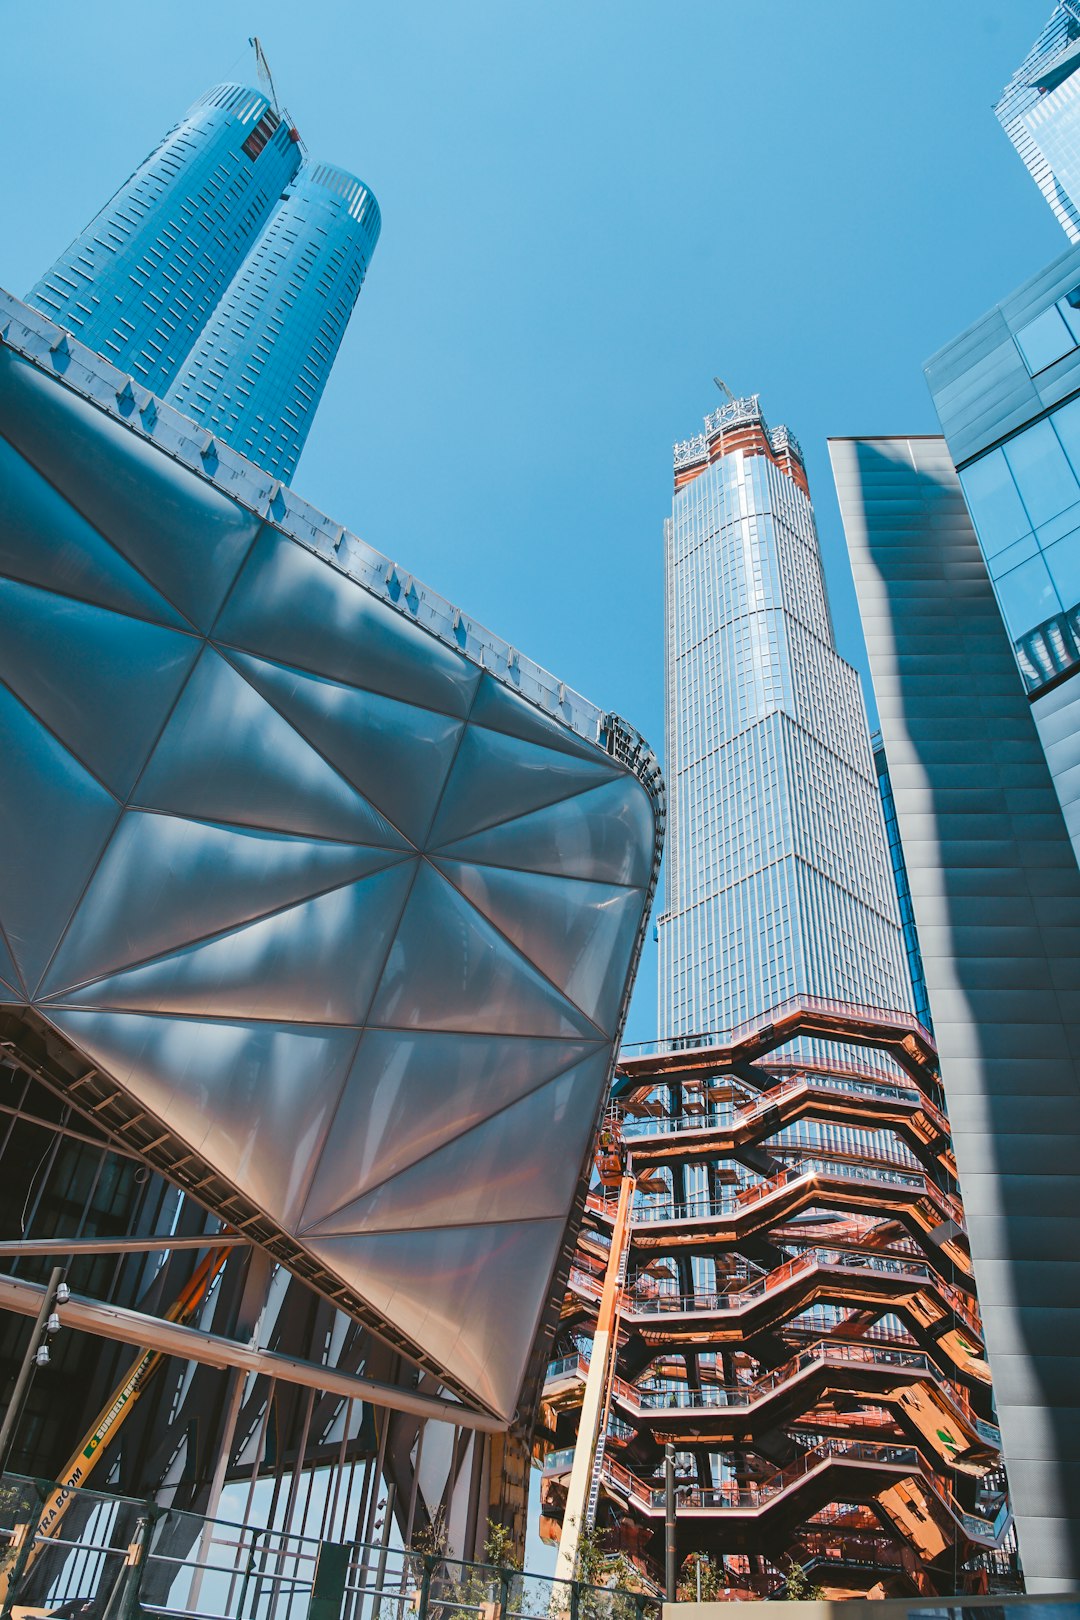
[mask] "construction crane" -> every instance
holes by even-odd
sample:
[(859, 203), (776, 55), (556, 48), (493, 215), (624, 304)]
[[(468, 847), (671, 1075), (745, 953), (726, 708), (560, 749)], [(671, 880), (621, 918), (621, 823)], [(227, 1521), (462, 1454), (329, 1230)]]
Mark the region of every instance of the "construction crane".
[(275, 112), (280, 118), (281, 112), (268, 60), (258, 36), (250, 36), (249, 43), (254, 50), (257, 71), (260, 83), (268, 95)]
[[(28, 1522), (15, 1526), (8, 1547), (14, 1553), (31, 1533), (36, 1541), (20, 1568), (20, 1584), (43, 1549), (43, 1540), (56, 1535), (64, 1515), (77, 1497), (77, 1489), (83, 1486), (164, 1358), (164, 1353), (148, 1349), (141, 1351), (119, 1381), (96, 1420), (61, 1473), (56, 1488), (45, 1501), (36, 1525)], [(231, 1250), (221, 1247), (210, 1249), (165, 1315), (165, 1321), (181, 1324), (189, 1322), (205, 1301)], [(8, 1588), (18, 1561), (13, 1559), (11, 1568), (0, 1571), (0, 1610), (5, 1609), (9, 1598)]]
[(725, 382), (719, 376), (714, 376), (713, 380), (718, 389), (725, 395), (730, 402), (734, 402), (736, 397)]

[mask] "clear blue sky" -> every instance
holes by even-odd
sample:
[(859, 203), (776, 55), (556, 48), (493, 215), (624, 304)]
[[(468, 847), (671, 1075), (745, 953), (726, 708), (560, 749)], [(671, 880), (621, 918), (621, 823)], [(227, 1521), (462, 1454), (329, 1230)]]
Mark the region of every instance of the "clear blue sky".
[[(841, 651), (866, 668), (824, 444), (827, 434), (937, 430), (920, 362), (1067, 244), (995, 122), (990, 105), (1052, 9), (1052, 0), (390, 0), (375, 3), (100, 0), (6, 0), (2, 12), (7, 150), (0, 284), (22, 294), (197, 94), (222, 78), (255, 79), (246, 36), (261, 35), (282, 96), (313, 153), (352, 169), (376, 191), (385, 223), (371, 271), (295, 483), (300, 492), (595, 701), (621, 712), (663, 751), (661, 523), (670, 506), (672, 440), (698, 431), (718, 372), (738, 392), (760, 392), (770, 421), (788, 421), (806, 450)], [(655, 1033), (655, 954), (644, 957), (627, 1037)], [(531, 1536), (530, 1566), (550, 1563)]]
[[(0, 284), (22, 294), (200, 91), (223, 78), (255, 79), (246, 36), (261, 35), (283, 99), (313, 153), (352, 169), (372, 186), (383, 208), (383, 236), (294, 485), (304, 495), (598, 703), (620, 711), (663, 751), (661, 522), (670, 505), (670, 447), (716, 405), (715, 372), (740, 393), (760, 392), (770, 421), (788, 421), (806, 449), (841, 650), (863, 669), (862, 645), (824, 445), (828, 433), (936, 430), (920, 362), (1067, 244), (992, 116), (991, 103), (1049, 15), (1053, 0), (681, 0), (416, 0), (150, 4), (143, 0), (8, 0), (3, 9), (7, 150)], [(655, 1032), (655, 956), (647, 952), (627, 1036), (643, 1039)]]

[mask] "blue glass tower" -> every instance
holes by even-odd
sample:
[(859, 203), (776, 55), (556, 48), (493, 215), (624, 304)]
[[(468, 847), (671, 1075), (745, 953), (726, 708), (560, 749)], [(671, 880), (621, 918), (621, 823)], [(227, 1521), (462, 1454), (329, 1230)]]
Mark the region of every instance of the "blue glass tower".
[(835, 650), (814, 519), (800, 448), (786, 428), (768, 429), (756, 397), (731, 401), (706, 419), (705, 432), (675, 447), (674, 511), (666, 533), (667, 732), (670, 818), (665, 914), (659, 918), (661, 1036), (723, 1034), (796, 996), (812, 996), (883, 1009), (911, 1010), (911, 996), (858, 676)]
[(1051, 17), (999, 99), (994, 110), (1002, 126), (1072, 242), (1080, 241), (1080, 73), (1080, 0), (1057, 0)]
[(381, 222), (377, 201), (366, 185), (340, 169), (322, 163), (302, 168), (234, 278), (167, 395), (168, 401), (286, 483), (291, 479), (376, 244)]
[(295, 136), (260, 92), (224, 83), (201, 96), (26, 296), (27, 301), (158, 395), (166, 391), (302, 160)]

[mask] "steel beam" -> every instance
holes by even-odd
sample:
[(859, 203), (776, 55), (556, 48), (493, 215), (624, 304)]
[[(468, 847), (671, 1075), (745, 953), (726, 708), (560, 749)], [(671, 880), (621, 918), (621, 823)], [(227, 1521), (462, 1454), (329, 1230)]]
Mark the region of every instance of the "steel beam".
[(0, 1256), (22, 1257), (41, 1256), (65, 1256), (119, 1254), (164, 1251), (195, 1250), (250, 1245), (251, 1240), (242, 1233), (221, 1232), (183, 1236), (156, 1236), (123, 1238), (68, 1239), (64, 1238), (0, 1240)]
[[(255, 1345), (236, 1342), (217, 1335), (174, 1324), (147, 1314), (74, 1295), (63, 1308), (64, 1326), (217, 1368), (237, 1368), (329, 1393), (365, 1400), (374, 1405), (489, 1433), (505, 1431), (506, 1423), (491, 1414), (477, 1412), (462, 1404), (379, 1383), (317, 1363), (278, 1354)], [(43, 1285), (0, 1274), (0, 1309), (32, 1316), (38, 1312), (44, 1292)]]

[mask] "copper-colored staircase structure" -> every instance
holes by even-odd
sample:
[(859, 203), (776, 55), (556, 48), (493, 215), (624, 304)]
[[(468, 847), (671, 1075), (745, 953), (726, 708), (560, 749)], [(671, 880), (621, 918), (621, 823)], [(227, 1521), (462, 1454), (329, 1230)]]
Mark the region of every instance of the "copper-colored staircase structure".
[(576, 1260), (567, 1281), (557, 1353), (548, 1370), (536, 1452), (543, 1466), (542, 1533), (558, 1537), (616, 1206), (614, 1140), (630, 1158), (637, 1185), (599, 1474), (598, 1522), (655, 1580), (663, 1564), (663, 1447), (672, 1442), (678, 1458), (677, 1518), (679, 1558), (704, 1551), (723, 1564), (729, 1596), (776, 1592), (792, 1557), (834, 1596), (1009, 1590), (1019, 1581), (991, 1387), (937, 1059), (931, 1036), (912, 1016), (808, 999), (790, 1003), (724, 1040), (683, 1040), (621, 1057)]

